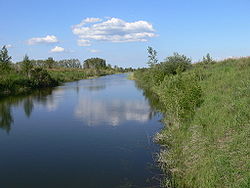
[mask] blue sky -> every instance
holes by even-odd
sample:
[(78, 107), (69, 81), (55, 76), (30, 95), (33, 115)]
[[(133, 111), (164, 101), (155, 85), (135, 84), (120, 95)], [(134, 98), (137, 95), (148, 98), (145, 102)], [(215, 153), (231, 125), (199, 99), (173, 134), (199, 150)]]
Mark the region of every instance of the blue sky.
[(106, 59), (109, 64), (127, 67), (139, 67), (146, 66), (147, 56), (147, 47), (151, 46), (158, 51), (158, 57), (160, 61), (174, 52), (178, 52), (186, 55), (196, 61), (202, 58), (206, 53), (210, 53), (215, 59), (221, 59), (234, 56), (246, 56), (250, 55), (250, 0), (157, 0), (153, 1), (131, 0), (122, 1), (116, 0), (93, 0), (89, 1), (85, 0), (73, 0), (69, 1), (45, 0), (10, 0), (6, 1), (0, 0), (1, 10), (0, 45), (8, 45), (10, 54), (14, 61), (20, 61), (26, 53), (33, 59), (44, 59), (50, 57), (57, 59), (76, 58), (82, 60), (92, 57), (100, 57)]

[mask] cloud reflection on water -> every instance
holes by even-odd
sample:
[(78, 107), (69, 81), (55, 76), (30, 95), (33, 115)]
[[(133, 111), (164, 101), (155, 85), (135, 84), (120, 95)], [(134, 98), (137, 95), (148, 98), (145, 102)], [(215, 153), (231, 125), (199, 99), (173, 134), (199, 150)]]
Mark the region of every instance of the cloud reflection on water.
[(126, 121), (130, 121), (145, 122), (149, 120), (150, 116), (150, 108), (147, 102), (142, 100), (128, 100), (114, 99), (104, 100), (88, 97), (81, 97), (78, 104), (75, 109), (75, 117), (79, 119), (85, 123), (89, 126), (94, 126), (106, 124), (113, 126), (117, 126)]
[(46, 107), (46, 108), (49, 112), (56, 111), (58, 108), (61, 101), (62, 103), (63, 99), (64, 90), (60, 88), (57, 88), (53, 90), (53, 94), (51, 95), (46, 97), (46, 103), (44, 104)]

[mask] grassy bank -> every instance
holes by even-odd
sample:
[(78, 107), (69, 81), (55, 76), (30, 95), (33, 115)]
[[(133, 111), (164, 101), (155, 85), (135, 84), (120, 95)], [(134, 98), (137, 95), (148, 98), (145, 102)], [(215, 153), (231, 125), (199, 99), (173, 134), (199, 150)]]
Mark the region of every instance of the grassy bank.
[(187, 69), (171, 74), (161, 66), (156, 65), (149, 69), (145, 69), (139, 70), (133, 73), (139, 87), (143, 89), (145, 93), (149, 92), (159, 99), (158, 109), (165, 114), (165, 127), (160, 133), (156, 135), (156, 140), (164, 146), (158, 158), (162, 170), (166, 173), (166, 178), (162, 181), (163, 186), (168, 187), (214, 188), (215, 187), (240, 187), (245, 188), (250, 186), (250, 112), (249, 108), (250, 104), (250, 58), (242, 58), (238, 59), (228, 59), (220, 62), (206, 61), (189, 66)]
[(49, 70), (49, 73), (53, 79), (57, 80), (62, 83), (65, 82), (74, 81), (82, 79), (86, 79), (96, 77), (108, 75), (117, 73), (121, 73), (120, 72), (114, 69), (53, 69)]
[(35, 89), (57, 86), (65, 82), (76, 81), (76, 80), (85, 79), (102, 76), (112, 74), (119, 73), (119, 71), (112, 69), (72, 69), (68, 68), (46, 69), (42, 69), (38, 68), (31, 71), (30, 77), (20, 72), (13, 70), (1, 72), (0, 77), (0, 97), (11, 95), (18, 95), (28, 93)]
[(32, 70), (30, 76), (23, 74), (12, 69), (7, 71), (1, 71), (0, 76), (0, 97), (12, 95), (16, 95), (28, 93), (33, 90), (36, 89), (40, 88), (53, 87), (58, 85), (59, 81), (55, 79), (54, 80), (48, 72), (49, 71), (42, 69), (39, 68)]

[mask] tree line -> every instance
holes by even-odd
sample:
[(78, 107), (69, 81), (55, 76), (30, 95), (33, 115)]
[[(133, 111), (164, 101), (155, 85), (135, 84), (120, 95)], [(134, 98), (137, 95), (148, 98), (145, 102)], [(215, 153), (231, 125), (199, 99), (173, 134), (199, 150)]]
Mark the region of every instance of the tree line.
[(57, 61), (50, 57), (46, 59), (42, 60), (38, 60), (30, 59), (28, 55), (25, 55), (22, 61), (14, 63), (11, 56), (9, 56), (7, 46), (3, 46), (0, 50), (0, 98), (3, 96), (7, 96), (13, 94), (25, 94), (30, 92), (35, 89), (49, 87), (53, 87), (58, 85), (64, 82), (73, 81), (99, 76), (101, 76), (118, 73), (128, 72), (135, 71), (131, 68), (124, 68), (116, 66), (112, 67), (111, 65), (106, 63), (106, 60), (99, 58), (93, 58), (87, 59), (82, 62), (77, 59), (66, 59)]
[(87, 59), (82, 62), (78, 59), (66, 59), (55, 61), (52, 57), (46, 58), (48, 59), (38, 60), (30, 59), (27, 54), (24, 57), (22, 61), (15, 63), (11, 62), (12, 57), (8, 55), (8, 51), (6, 47), (7, 46), (3, 46), (0, 52), (0, 70), (3, 71), (7, 71), (13, 69), (24, 72), (25, 74), (29, 75), (31, 70), (35, 68), (54, 69), (61, 68), (68, 69), (115, 69), (118, 71), (124, 72), (133, 71), (133, 68), (124, 68), (116, 66), (116, 65), (113, 67), (105, 62), (107, 61), (101, 58), (91, 58)]

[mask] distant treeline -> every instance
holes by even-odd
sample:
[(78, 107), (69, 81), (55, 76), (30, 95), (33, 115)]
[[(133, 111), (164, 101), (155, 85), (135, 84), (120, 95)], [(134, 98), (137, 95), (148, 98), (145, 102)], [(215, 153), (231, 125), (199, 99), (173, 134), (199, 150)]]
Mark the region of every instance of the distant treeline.
[[(51, 57), (48, 58), (44, 60), (29, 60), (31, 65), (34, 67), (39, 67), (48, 69), (59, 68), (63, 68), (82, 69), (112, 69), (112, 68), (116, 69), (120, 71), (128, 72), (129, 71), (133, 71), (133, 68), (124, 68), (116, 66), (116, 65), (112, 67), (110, 64), (106, 64), (106, 60), (99, 58), (93, 58), (87, 59), (82, 62), (78, 59), (65, 59), (57, 61), (55, 60)], [(12, 66), (19, 68), (20, 68), (26, 63), (25, 60), (27, 60), (27, 55), (26, 58), (22, 59), (24, 60), (20, 62), (15, 63), (17, 64), (12, 64)]]
[(99, 58), (93, 58), (87, 59), (82, 62), (77, 59), (69, 59), (61, 60), (57, 61), (50, 57), (44, 60), (32, 60), (26, 54), (21, 62), (13, 63), (11, 60), (11, 56), (9, 56), (6, 46), (3, 46), (0, 52), (0, 97), (12, 94), (17, 94), (26, 93), (34, 89), (40, 88), (51, 87), (56, 86), (63, 82), (72, 81), (111, 74), (127, 72), (135, 71), (133, 68), (124, 68), (116, 66), (112, 67), (110, 64), (106, 64), (106, 60)]

